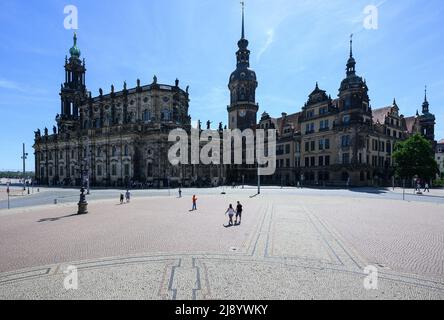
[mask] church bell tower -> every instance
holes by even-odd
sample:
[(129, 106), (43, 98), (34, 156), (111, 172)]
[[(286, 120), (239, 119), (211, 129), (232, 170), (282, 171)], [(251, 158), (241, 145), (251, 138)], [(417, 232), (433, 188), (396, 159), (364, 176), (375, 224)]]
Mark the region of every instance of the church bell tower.
[(77, 45), (77, 36), (75, 33), (73, 40), (74, 42), (73, 47), (69, 50), (70, 58), (65, 57), (65, 81), (62, 85), (60, 94), (61, 100), (61, 113), (58, 115), (57, 120), (59, 128), (59, 131), (63, 132), (75, 129), (75, 126), (79, 119), (79, 108), (87, 98), (87, 94), (85, 82), (85, 77), (86, 71), (85, 60), (80, 61), (81, 52)]

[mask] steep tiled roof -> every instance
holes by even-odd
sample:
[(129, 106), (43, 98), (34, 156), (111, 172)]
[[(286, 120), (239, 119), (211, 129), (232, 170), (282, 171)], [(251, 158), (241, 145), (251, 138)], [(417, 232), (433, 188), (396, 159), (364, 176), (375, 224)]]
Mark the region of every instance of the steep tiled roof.
[(414, 116), (410, 117), (405, 118), (406, 124), (406, 125), (408, 132), (412, 133), (413, 132), (413, 128), (416, 121), (416, 117)]
[[(300, 131), (300, 127), (299, 118), (302, 113), (303, 112), (300, 112), (289, 115), (287, 115), (285, 119), (285, 124), (290, 124), (295, 130), (296, 131)], [(284, 118), (282, 117), (276, 119), (279, 131), (282, 133), (283, 129), (283, 122)]]
[(376, 123), (384, 124), (385, 123), (385, 119), (388, 114), (391, 110), (392, 106), (388, 106), (390, 107), (378, 108), (380, 109), (374, 109), (372, 113), (373, 113), (373, 122)]

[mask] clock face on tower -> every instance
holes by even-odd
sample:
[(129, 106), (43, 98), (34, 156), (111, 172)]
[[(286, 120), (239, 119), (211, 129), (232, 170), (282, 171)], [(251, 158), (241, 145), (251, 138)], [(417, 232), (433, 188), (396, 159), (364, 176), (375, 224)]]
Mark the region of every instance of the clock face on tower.
[(241, 118), (245, 117), (247, 112), (244, 110), (240, 110), (239, 113), (240, 117), (243, 117)]

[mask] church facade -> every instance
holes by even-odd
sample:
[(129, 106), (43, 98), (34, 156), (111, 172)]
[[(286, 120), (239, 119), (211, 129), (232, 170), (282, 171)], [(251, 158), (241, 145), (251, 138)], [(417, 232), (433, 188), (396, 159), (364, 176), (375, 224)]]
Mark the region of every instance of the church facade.
[(77, 38), (74, 34), (74, 45), (70, 50), (70, 58), (65, 58), (65, 81), (60, 88), (61, 110), (56, 117), (57, 126), (54, 127), (51, 135), (46, 128), (43, 133), (39, 130), (35, 132), (35, 170), (37, 183), (48, 185), (57, 185), (76, 186), (83, 185), (87, 182), (94, 186), (132, 186), (136, 183), (145, 186), (163, 187), (179, 185), (191, 185), (197, 183), (200, 177), (220, 176), (218, 169), (187, 165), (173, 166), (168, 162), (168, 151), (171, 145), (168, 141), (169, 131), (180, 128), (189, 132), (191, 127), (191, 118), (189, 114), (189, 98), (188, 87), (185, 91), (179, 87), (179, 79), (172, 85), (159, 84), (155, 75), (152, 83), (148, 85), (141, 85), (138, 79), (136, 88), (128, 88), (125, 82), (121, 91), (117, 91), (111, 85), (111, 91), (105, 95), (100, 88), (100, 96), (92, 97), (85, 84), (86, 72), (85, 60), (80, 59), (81, 53), (77, 46)]
[[(94, 186), (141, 186), (150, 187), (183, 186), (214, 186), (226, 183), (257, 183), (257, 167), (253, 165), (193, 164), (172, 166), (168, 160), (168, 151), (172, 144), (167, 138), (171, 130), (179, 128), (191, 133), (190, 99), (188, 89), (182, 90), (177, 79), (174, 85), (159, 84), (155, 75), (151, 84), (141, 85), (138, 79), (136, 87), (128, 89), (125, 82), (122, 90), (116, 91), (113, 85), (106, 95), (101, 88), (97, 97), (93, 97), (86, 87), (86, 67), (74, 34), (74, 44), (70, 51), (70, 57), (65, 59), (65, 80), (60, 90), (61, 106), (51, 135), (45, 127), (43, 134), (39, 129), (35, 133), (35, 179), (39, 184), (75, 186), (83, 185), (87, 182)], [(245, 36), (244, 12), (242, 12), (242, 30), (236, 54), (236, 68), (229, 78), (230, 103), (227, 108), (228, 120), (228, 129), (267, 129), (277, 130), (277, 168), (274, 175), (261, 177), (262, 183), (275, 185), (364, 186), (388, 184), (393, 176), (393, 162), (392, 155), (396, 142), (416, 133), (422, 134), (435, 145), (435, 117), (430, 112), (426, 93), (422, 107), (422, 112), (410, 117), (402, 115), (396, 101), (384, 108), (372, 109), (366, 81), (358, 75), (351, 40), (345, 78), (340, 83), (338, 96), (334, 99), (317, 85), (300, 111), (274, 118), (264, 111), (258, 120), (259, 105), (256, 100), (256, 92), (259, 82), (256, 74), (250, 67), (249, 43)], [(217, 131), (223, 136), (222, 122)]]

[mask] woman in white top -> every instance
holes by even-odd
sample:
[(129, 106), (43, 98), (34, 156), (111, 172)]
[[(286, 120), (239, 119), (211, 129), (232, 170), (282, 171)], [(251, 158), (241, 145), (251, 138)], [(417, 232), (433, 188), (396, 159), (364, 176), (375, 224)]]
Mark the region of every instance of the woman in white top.
[(233, 224), (233, 217), (235, 214), (236, 213), (234, 209), (233, 208), (232, 204), (230, 204), (228, 209), (225, 214), (228, 214), (229, 218), (229, 225), (232, 226)]

